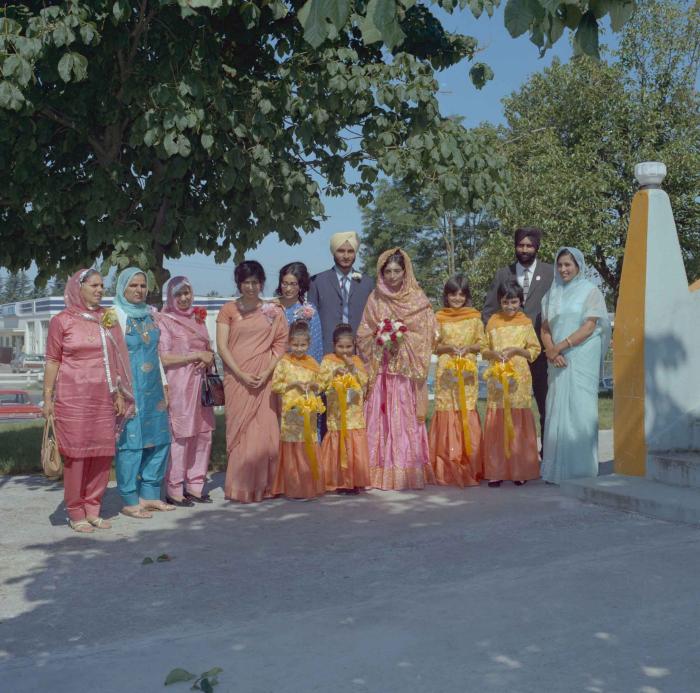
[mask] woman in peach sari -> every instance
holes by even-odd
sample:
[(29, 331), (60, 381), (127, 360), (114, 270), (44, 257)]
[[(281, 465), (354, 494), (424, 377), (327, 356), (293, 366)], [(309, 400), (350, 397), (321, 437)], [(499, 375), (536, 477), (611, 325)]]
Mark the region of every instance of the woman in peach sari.
[[(433, 473), (430, 465), (425, 421), (428, 400), (426, 382), (437, 324), (429, 301), (417, 283), (409, 256), (402, 250), (395, 248), (380, 254), (377, 266), (377, 284), (369, 298), (357, 334), (358, 349), (368, 365), (370, 390), (365, 408), (370, 459), (370, 480), (373, 487), (385, 490), (409, 488), (423, 488), (426, 483), (433, 483)], [(378, 344), (376, 329), (387, 319), (401, 322), (407, 328), (402, 337), (385, 346)]]
[(271, 376), (278, 361), (285, 352), (287, 341), (287, 323), (283, 310), (276, 304), (263, 302), (259, 295), (265, 280), (265, 272), (257, 261), (244, 261), (235, 268), (235, 281), (241, 294), (240, 298), (224, 305), (217, 317), (217, 348), (224, 364), (226, 430), (228, 461), (224, 490), (226, 499), (244, 502), (256, 502), (271, 496), (279, 455), (279, 429), (275, 396), (271, 389)]

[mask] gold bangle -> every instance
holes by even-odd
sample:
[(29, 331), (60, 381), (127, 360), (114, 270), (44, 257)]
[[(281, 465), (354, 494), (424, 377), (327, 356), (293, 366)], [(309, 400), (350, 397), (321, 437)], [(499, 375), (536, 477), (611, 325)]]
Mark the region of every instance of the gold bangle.
[(565, 341), (570, 349), (571, 347), (572, 349), (573, 345), (569, 337), (567, 337), (566, 339), (565, 337)]

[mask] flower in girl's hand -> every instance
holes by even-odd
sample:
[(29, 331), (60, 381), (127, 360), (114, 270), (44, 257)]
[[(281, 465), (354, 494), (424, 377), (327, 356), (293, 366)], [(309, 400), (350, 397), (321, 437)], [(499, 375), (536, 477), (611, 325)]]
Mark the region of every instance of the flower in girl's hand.
[(116, 324), (118, 320), (116, 312), (113, 308), (109, 308), (104, 311), (101, 320), (101, 324), (105, 329), (110, 329)]
[(194, 307), (193, 314), (195, 318), (196, 322), (200, 323), (200, 324), (205, 322), (207, 316), (207, 312), (205, 308), (201, 307)]

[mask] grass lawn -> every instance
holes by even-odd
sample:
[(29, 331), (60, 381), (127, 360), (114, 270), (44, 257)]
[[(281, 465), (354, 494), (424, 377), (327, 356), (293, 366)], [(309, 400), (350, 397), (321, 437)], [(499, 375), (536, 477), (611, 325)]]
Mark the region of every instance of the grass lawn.
[[(0, 424), (0, 475), (28, 474), (41, 473), (40, 453), (43, 427), (43, 419), (9, 424)], [(217, 426), (214, 434), (210, 468), (214, 471), (224, 470), (226, 466), (225, 416), (221, 413), (216, 415)], [(601, 395), (599, 399), (599, 428), (609, 430), (612, 426), (612, 395)], [(479, 400), (478, 407), (483, 422), (485, 412), (485, 400)], [(539, 420), (535, 406), (532, 406), (539, 429)], [(432, 401), (428, 416), (432, 415)]]

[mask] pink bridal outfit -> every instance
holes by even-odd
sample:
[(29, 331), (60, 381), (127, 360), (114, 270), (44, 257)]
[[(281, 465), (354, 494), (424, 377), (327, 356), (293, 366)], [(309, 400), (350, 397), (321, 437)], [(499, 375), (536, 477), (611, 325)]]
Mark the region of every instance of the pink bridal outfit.
[(88, 310), (80, 296), (80, 278), (86, 276), (86, 270), (80, 270), (67, 281), (64, 297), (66, 308), (52, 318), (49, 324), (46, 348), (46, 359), (60, 365), (54, 388), (54, 412), (57, 443), (64, 462), (64, 497), (67, 514), (73, 522), (99, 517), (103, 495), (107, 486), (117, 438), (123, 422), (115, 416), (113, 392), (119, 387), (130, 403), (130, 368), (121, 328), (116, 322), (109, 328), (102, 324), (104, 309)]
[[(426, 382), (437, 325), (430, 303), (416, 281), (410, 258), (402, 250), (392, 249), (384, 252), (379, 258), (377, 266), (377, 285), (368, 300), (357, 335), (359, 349), (368, 366), (370, 387), (365, 409), (369, 453), (371, 486), (385, 490), (411, 488), (420, 489), (427, 483), (434, 483), (433, 471), (430, 465), (425, 417), (427, 412), (427, 395)], [(379, 323), (387, 318), (402, 321), (408, 329), (400, 345), (387, 351), (377, 344), (374, 333)], [(398, 250), (403, 257), (405, 268), (404, 282), (397, 291), (391, 291), (383, 281), (381, 270), (385, 261)]]
[[(165, 479), (167, 496), (177, 498), (183, 495), (183, 490), (197, 496), (202, 494), (210, 459), (213, 432), (215, 425), (213, 409), (201, 405), (201, 387), (206, 371), (194, 363), (164, 366), (168, 387), (170, 424), (172, 436), (171, 457)], [(205, 322), (197, 318), (193, 307), (186, 311), (179, 309), (176, 303), (176, 293), (188, 286), (192, 291), (192, 285), (185, 276), (176, 276), (168, 284), (166, 304), (158, 322), (161, 332), (159, 343), (159, 353), (182, 357), (193, 352), (212, 351), (208, 332)]]
[[(238, 379), (229, 369), (225, 367), (226, 431), (228, 462), (225, 483), (225, 498), (242, 502), (255, 502), (271, 496), (278, 463), (280, 442), (276, 395), (272, 391), (270, 378), (260, 389), (250, 388)], [(234, 300), (223, 306), (217, 317), (217, 323), (229, 325), (228, 347), (234, 360), (243, 371), (259, 374), (286, 352), (288, 327), (284, 312), (279, 306), (267, 303), (251, 311), (242, 312)]]

